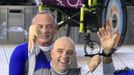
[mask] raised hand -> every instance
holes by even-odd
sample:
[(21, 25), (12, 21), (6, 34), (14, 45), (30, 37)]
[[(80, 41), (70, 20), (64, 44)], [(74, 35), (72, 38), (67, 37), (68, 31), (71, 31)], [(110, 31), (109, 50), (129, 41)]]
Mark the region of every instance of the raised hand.
[[(119, 39), (118, 35), (120, 34), (114, 33), (112, 32), (112, 28), (110, 26), (112, 25), (106, 25), (105, 29), (104, 27), (98, 29), (100, 30), (97, 32), (97, 34), (100, 40), (101, 44), (104, 49), (104, 51), (107, 55), (108, 54), (110, 53), (112, 48), (116, 47), (118, 43), (116, 42), (118, 41), (115, 41), (118, 37)], [(107, 24), (109, 24), (108, 22)]]
[(36, 25), (31, 25), (29, 29), (29, 33), (28, 44), (28, 50), (31, 51), (31, 50), (34, 46), (36, 42), (37, 38), (37, 34), (36, 29), (37, 31), (36, 27), (37, 29)]

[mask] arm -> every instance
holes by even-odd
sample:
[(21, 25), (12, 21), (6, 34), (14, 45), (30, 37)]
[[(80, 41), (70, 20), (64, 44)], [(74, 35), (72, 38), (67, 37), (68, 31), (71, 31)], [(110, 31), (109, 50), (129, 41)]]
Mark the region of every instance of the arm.
[[(16, 47), (13, 52), (10, 59), (9, 66), (9, 75), (24, 75), (25, 67), (26, 62), (28, 58), (28, 54), (27, 51), (23, 51), (28, 49), (24, 49), (26, 48), (21, 45), (20, 45)], [(25, 45), (27, 45), (26, 43)]]
[(103, 52), (105, 55), (109, 55), (111, 56), (104, 56), (103, 58), (103, 62), (106, 63), (111, 63), (112, 61), (112, 56), (110, 54), (112, 54), (115, 50), (112, 48), (116, 48), (119, 42), (120, 38), (120, 37), (119, 33), (115, 32), (117, 33), (113, 33), (112, 28), (112, 26), (110, 22), (109, 21), (108, 19), (106, 22), (105, 28), (103, 27), (98, 29), (100, 30), (97, 32), (97, 34), (100, 40), (102, 48), (103, 48)]
[(36, 25), (31, 25), (29, 29), (29, 33), (28, 44), (28, 54), (29, 64), (28, 75), (32, 75), (34, 71), (36, 59), (36, 55), (37, 53), (38, 55), (39, 51), (36, 53), (35, 46), (36, 41), (37, 37), (36, 29)]
[(50, 63), (47, 58), (43, 51), (39, 49), (40, 48), (36, 46), (38, 45), (35, 45), (32, 50), (29, 54), (28, 59), (29, 57), (29, 68), (28, 72), (29, 70), (28, 75), (33, 75), (33, 72), (39, 69), (44, 68), (50, 68)]
[(96, 56), (93, 56), (89, 62), (87, 63), (88, 65), (89, 70), (90, 68), (90, 72), (93, 72), (97, 67), (101, 61), (101, 57), (98, 55), (94, 55)]
[[(111, 26), (109, 22), (107, 22), (106, 28), (103, 27), (99, 29), (99, 32), (98, 30), (97, 34), (100, 40), (103, 50), (103, 69), (104, 75), (108, 75), (106, 74), (110, 75), (108, 74), (113, 74), (114, 70), (115, 70), (114, 67), (112, 60), (112, 54), (115, 50), (113, 48), (117, 47), (119, 40), (120, 37), (118, 33), (115, 33), (113, 34), (112, 30), (110, 26)], [(108, 70), (109, 67), (111, 70)]]
[(92, 73), (97, 67), (101, 61), (101, 57), (98, 55), (96, 55), (92, 57), (90, 61), (89, 61), (85, 64), (82, 65), (80, 70), (81, 74), (82, 75), (87, 75), (91, 74), (92, 75)]
[[(99, 32), (98, 30), (97, 34), (100, 40), (102, 48), (103, 48), (103, 52), (105, 55), (109, 55), (113, 53), (111, 52), (115, 52), (113, 50), (114, 47), (117, 47), (117, 45), (115, 41), (115, 39), (116, 39), (118, 35), (116, 34), (112, 34), (112, 29), (111, 28), (107, 26), (106, 28), (103, 27), (99, 29)], [(112, 61), (112, 57), (110, 56), (103, 56), (103, 62), (106, 63), (111, 63)]]
[(37, 29), (36, 25), (31, 25), (29, 29), (29, 36), (28, 45), (28, 49), (29, 53), (28, 51), (29, 66), (28, 75), (33, 75), (33, 72), (38, 69), (43, 68), (50, 68), (50, 64), (47, 62), (49, 62), (46, 57), (42, 50), (40, 50), (40, 47), (39, 49), (37, 42), (36, 44), (37, 38), (38, 38), (42, 36), (40, 30), (37, 30)]

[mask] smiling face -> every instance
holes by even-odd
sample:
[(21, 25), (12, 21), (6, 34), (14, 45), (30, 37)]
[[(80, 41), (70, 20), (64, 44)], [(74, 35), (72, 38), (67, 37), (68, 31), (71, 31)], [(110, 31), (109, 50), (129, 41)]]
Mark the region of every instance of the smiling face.
[(76, 56), (75, 49), (74, 45), (71, 39), (66, 37), (62, 37), (58, 39), (55, 41), (54, 47), (51, 53), (52, 61), (52, 66), (55, 70), (56, 71), (60, 72), (61, 73), (62, 73), (68, 70), (70, 65), (72, 64), (72, 60), (75, 60)]
[(56, 32), (56, 26), (54, 18), (53, 19), (52, 15), (48, 14), (39, 14), (35, 16), (33, 20), (33, 23), (32, 24), (37, 26), (38, 32), (37, 31), (38, 35), (38, 36), (37, 40), (38, 44), (42, 46), (45, 45), (50, 45), (52, 43), (54, 35)]

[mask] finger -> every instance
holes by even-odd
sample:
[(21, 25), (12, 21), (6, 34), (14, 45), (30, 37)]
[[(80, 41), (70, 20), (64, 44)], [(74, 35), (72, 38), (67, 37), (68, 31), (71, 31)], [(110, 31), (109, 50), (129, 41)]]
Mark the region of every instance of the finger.
[(99, 28), (99, 32), (98, 33), (101, 38), (103, 36), (103, 32), (102, 28)]
[(114, 47), (115, 49), (118, 45), (120, 41), (120, 37), (121, 37), (119, 33), (115, 33), (113, 36), (114, 43)]
[(108, 27), (110, 26), (106, 26), (105, 31), (105, 32), (108, 36)]
[(104, 36), (107, 35), (107, 31), (106, 28), (103, 27), (102, 30)]
[(37, 36), (36, 27), (37, 29), (36, 25), (31, 25), (29, 29), (29, 38), (32, 40), (36, 40)]
[(36, 30), (37, 26), (35, 25), (31, 25), (29, 29), (29, 34), (31, 34), (37, 36), (37, 34)]
[(113, 46), (115, 49), (118, 45), (119, 41), (117, 36), (119, 35), (115, 34), (113, 36), (114, 45)]
[(98, 30), (97, 34), (99, 38), (100, 40), (102, 36), (101, 35), (99, 31)]
[(101, 29), (101, 35), (104, 36), (108, 33), (107, 32), (105, 28), (103, 26)]
[(99, 28), (100, 35), (101, 34), (103, 34), (103, 32), (102, 28)]
[(32, 42), (33, 40), (33, 45), (35, 45), (37, 38), (38, 37), (34, 36)]
[(109, 26), (106, 27), (107, 33), (107, 35), (112, 36), (112, 34), (111, 27)]
[(119, 36), (117, 35), (119, 34), (115, 33), (112, 38), (114, 40)]
[(29, 28), (29, 32), (28, 45), (28, 49), (31, 50), (34, 46), (35, 42), (36, 44), (36, 37), (37, 39), (36, 35), (37, 37), (36, 29), (36, 25), (31, 25)]

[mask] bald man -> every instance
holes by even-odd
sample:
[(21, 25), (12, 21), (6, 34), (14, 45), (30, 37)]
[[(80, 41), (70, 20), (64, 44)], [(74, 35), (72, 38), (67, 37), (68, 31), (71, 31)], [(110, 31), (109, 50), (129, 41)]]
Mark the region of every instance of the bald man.
[(51, 55), (52, 59), (50, 63), (51, 67), (50, 69), (46, 68), (42, 69), (40, 69), (34, 72), (34, 75), (84, 75), (90, 72), (93, 72), (96, 68), (100, 62), (101, 59), (99, 55), (94, 56), (91, 60), (91, 61), (86, 64), (80, 68), (69, 68), (71, 67), (71, 63), (76, 59), (76, 55), (74, 43), (69, 37), (64, 37), (66, 36), (62, 37), (56, 40), (54, 44), (54, 46), (51, 52)]

